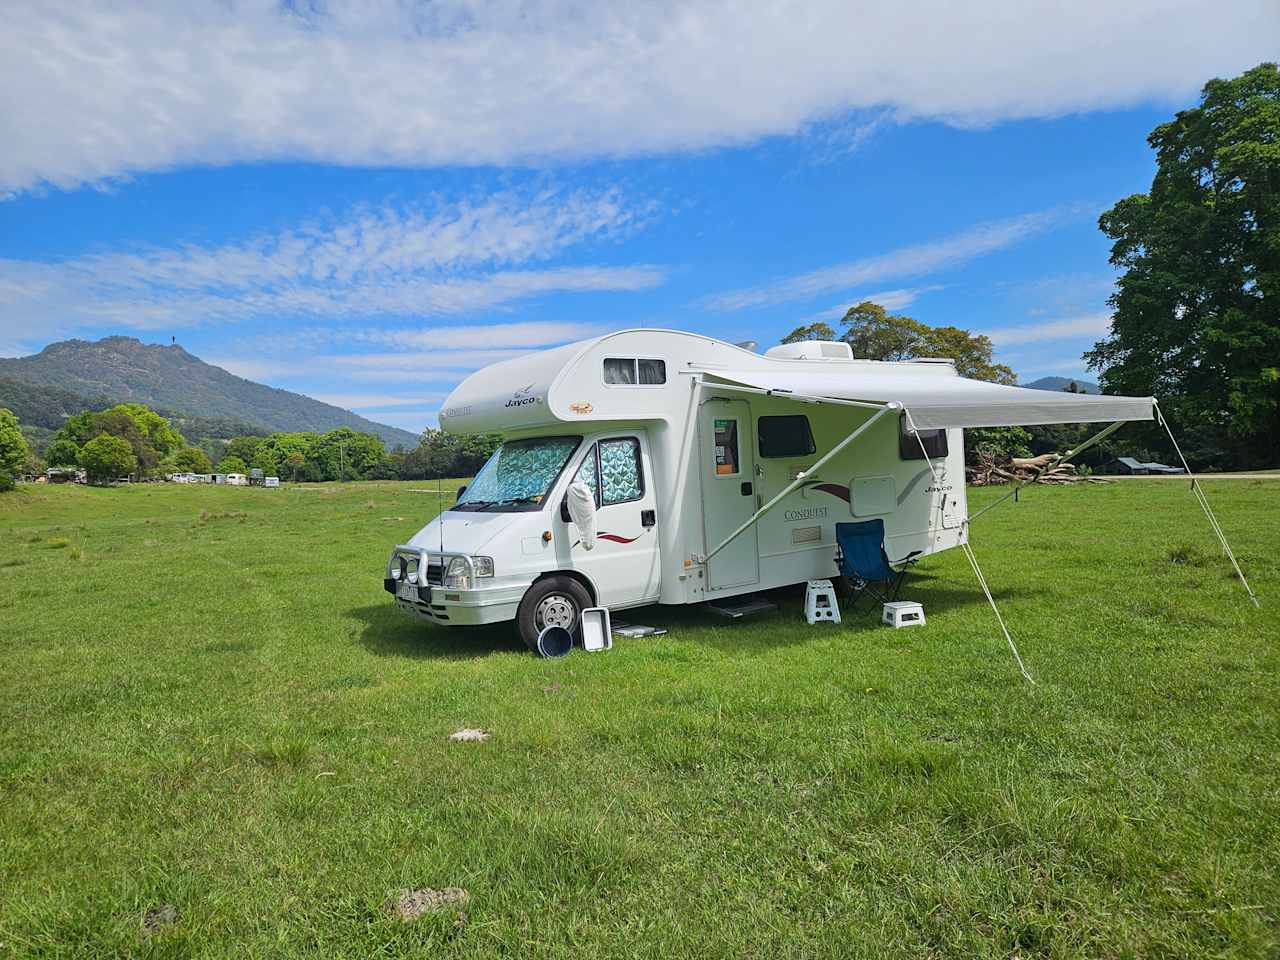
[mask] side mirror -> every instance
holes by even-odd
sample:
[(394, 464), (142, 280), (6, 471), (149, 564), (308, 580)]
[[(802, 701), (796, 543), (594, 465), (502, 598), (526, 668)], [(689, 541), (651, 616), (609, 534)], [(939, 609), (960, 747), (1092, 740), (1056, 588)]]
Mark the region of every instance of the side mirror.
[(457, 491), (456, 497), (457, 501), (461, 499), (467, 489), (467, 485), (464, 484), (459, 487)]

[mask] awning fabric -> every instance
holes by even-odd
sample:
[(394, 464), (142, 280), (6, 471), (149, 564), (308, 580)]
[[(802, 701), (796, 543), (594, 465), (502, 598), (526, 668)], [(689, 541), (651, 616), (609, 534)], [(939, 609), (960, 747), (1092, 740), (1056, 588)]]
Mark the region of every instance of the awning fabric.
[(1154, 420), (1154, 398), (1082, 394), (1007, 386), (957, 376), (949, 366), (922, 363), (917, 371), (904, 364), (873, 369), (868, 366), (846, 371), (763, 369), (730, 371), (717, 369), (706, 371), (706, 377), (780, 393), (878, 403), (897, 402), (904, 405), (917, 429), (960, 428), (1147, 420)]

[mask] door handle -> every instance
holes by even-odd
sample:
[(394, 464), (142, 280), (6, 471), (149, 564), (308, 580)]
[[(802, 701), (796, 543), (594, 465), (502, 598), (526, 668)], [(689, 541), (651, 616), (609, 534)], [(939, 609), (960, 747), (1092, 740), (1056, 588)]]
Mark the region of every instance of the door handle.
[(643, 527), (648, 528), (653, 527), (656, 523), (656, 515), (655, 510), (650, 509), (641, 511), (641, 523)]
[(750, 496), (753, 492), (753, 484), (749, 481), (745, 481), (741, 483), (740, 488), (741, 495), (746, 496)]

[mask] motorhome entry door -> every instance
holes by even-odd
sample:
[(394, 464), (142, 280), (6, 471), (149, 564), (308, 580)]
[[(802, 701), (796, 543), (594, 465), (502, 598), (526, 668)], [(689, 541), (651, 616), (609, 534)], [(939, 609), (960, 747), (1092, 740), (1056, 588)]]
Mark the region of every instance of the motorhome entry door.
[[(748, 401), (713, 397), (702, 405), (699, 422), (699, 442), (701, 450), (701, 483), (705, 548), (709, 552), (754, 514), (758, 506), (754, 432)], [(757, 527), (753, 524), (707, 563), (708, 589), (712, 591), (756, 583), (759, 579), (759, 555)]]

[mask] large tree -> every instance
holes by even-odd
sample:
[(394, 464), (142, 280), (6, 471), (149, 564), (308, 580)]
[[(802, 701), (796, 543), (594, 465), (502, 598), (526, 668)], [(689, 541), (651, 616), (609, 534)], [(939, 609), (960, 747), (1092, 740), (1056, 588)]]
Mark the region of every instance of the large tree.
[(1110, 302), (1113, 312), (1111, 332), (1085, 356), (1109, 392), (1156, 396), (1205, 461), (1246, 465), (1275, 464), (1280, 448), (1280, 70), (1267, 62), (1232, 80), (1213, 80), (1204, 86), (1200, 104), (1156, 128), (1147, 140), (1156, 153), (1157, 169), (1150, 192), (1124, 198), (1100, 217), (1100, 228), (1113, 242), (1110, 261), (1123, 271)]
[(8, 408), (0, 408), (0, 473), (12, 476), (18, 474), (29, 456), (29, 450), (26, 440), (21, 431), (17, 417)]
[(796, 328), (781, 341), (787, 343), (816, 339), (838, 339), (849, 344), (855, 358), (891, 361), (928, 357), (953, 359), (961, 376), (1009, 384), (1016, 383), (1016, 376), (1010, 368), (993, 362), (993, 346), (989, 338), (953, 326), (933, 327), (907, 315), (891, 314), (881, 305), (871, 301), (864, 301), (848, 309), (840, 322), (843, 329), (838, 338), (827, 323), (819, 322)]
[(132, 474), (138, 469), (138, 462), (129, 442), (121, 437), (104, 433), (98, 437), (87, 442), (81, 449), (81, 464), (85, 469), (90, 480), (97, 482), (112, 480)]

